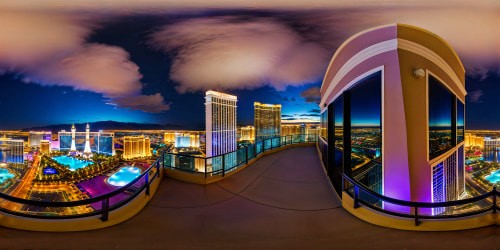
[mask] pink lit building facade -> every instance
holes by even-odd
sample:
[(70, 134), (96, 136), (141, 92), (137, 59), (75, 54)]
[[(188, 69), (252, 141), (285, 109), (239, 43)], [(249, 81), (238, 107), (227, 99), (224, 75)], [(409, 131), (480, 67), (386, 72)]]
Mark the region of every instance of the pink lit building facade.
[(322, 130), (327, 130), (320, 138), (318, 145), (324, 164), (338, 194), (342, 195), (342, 174), (349, 176), (374, 191), (389, 197), (408, 201), (439, 202), (459, 199), (464, 193), (464, 150), (465, 70), (454, 50), (441, 38), (430, 32), (410, 25), (394, 24), (370, 29), (354, 35), (339, 47), (332, 59), (326, 73), (321, 89)]

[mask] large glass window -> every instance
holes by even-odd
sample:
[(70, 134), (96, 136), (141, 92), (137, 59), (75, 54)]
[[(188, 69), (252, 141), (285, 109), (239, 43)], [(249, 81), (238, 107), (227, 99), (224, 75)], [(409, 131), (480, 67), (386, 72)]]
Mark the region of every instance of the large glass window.
[(429, 86), (428, 90), (429, 94), (429, 104), (428, 108), (429, 112), (429, 158), (431, 159), (445, 152), (449, 149), (454, 146), (453, 138), (452, 135), (454, 131), (452, 117), (453, 119), (453, 114), (452, 110), (454, 105), (454, 97), (451, 92), (447, 90), (445, 86), (441, 84), (438, 80), (431, 76), (429, 76)]
[(459, 143), (463, 141), (464, 139), (464, 105), (461, 101), (457, 99), (457, 143)]
[(334, 101), (334, 130), (335, 144), (335, 148), (341, 150), (343, 149), (343, 119), (343, 107), (344, 109), (343, 101), (343, 97), (341, 96)]
[(381, 193), (382, 191), (382, 156), (381, 152), (382, 146), (382, 126), (381, 122), (382, 100), (381, 72), (377, 72), (359, 82), (350, 89), (350, 109), (351, 133), (350, 137), (351, 143), (351, 156), (350, 163), (352, 177), (372, 190)]
[(333, 124), (333, 135), (334, 139), (333, 156), (333, 184), (338, 194), (341, 196), (342, 188), (343, 159), (343, 146), (344, 126), (343, 111), (344, 107), (343, 102), (343, 97), (341, 96), (334, 101), (333, 106), (333, 121), (331, 121)]
[(324, 138), (324, 139), (328, 139), (328, 113), (326, 109), (321, 115), (320, 118), (320, 136)]

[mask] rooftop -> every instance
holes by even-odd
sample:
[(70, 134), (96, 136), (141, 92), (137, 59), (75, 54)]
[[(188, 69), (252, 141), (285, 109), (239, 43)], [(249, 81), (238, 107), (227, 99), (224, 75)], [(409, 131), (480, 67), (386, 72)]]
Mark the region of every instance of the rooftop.
[(332, 249), (336, 248), (355, 249), (377, 248), (402, 249), (408, 248), (421, 249), (435, 248), (440, 249), (485, 249), (498, 247), (498, 227), (491, 226), (478, 229), (446, 232), (415, 232), (390, 229), (369, 224), (355, 217), (343, 209), (323, 170), (315, 148), (311, 147), (296, 147), (266, 156), (240, 172), (214, 184), (200, 185), (186, 183), (167, 178), (163, 180), (154, 198), (138, 215), (123, 223), (108, 228), (83, 232), (56, 233), (30, 232), (5, 228), (0, 228), (1, 248), (62, 248), (66, 249), (85, 248), (103, 249), (120, 248), (136, 249), (145, 248), (195, 249)]

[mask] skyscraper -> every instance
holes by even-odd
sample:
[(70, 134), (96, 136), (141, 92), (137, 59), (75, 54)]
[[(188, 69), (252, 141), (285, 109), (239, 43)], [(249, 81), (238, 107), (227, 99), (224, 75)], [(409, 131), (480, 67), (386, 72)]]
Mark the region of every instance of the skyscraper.
[(40, 147), (40, 144), (42, 140), (46, 140), (51, 141), (52, 139), (52, 133), (49, 131), (30, 131), (29, 134), (29, 143), (28, 143), (30, 147)]
[(214, 91), (207, 91), (205, 99), (206, 117), (206, 156), (214, 156), (224, 154), (236, 150), (237, 142), (236, 109), (237, 97), (232, 95), (227, 94)]
[(51, 141), (47, 140), (40, 140), (40, 150), (39, 152), (43, 154), (49, 154), (51, 150)]
[(130, 159), (134, 158), (141, 157), (151, 156), (150, 144), (150, 140), (148, 137), (140, 136), (125, 136), (123, 140), (123, 158), (126, 159)]
[(22, 140), (6, 138), (0, 138), (0, 162), (15, 163), (23, 163), (24, 161), (24, 141)]
[(254, 115), (255, 135), (256, 141), (262, 140), (268, 138), (275, 137), (279, 137), (281, 134), (281, 104), (265, 104), (257, 102), (254, 102)]

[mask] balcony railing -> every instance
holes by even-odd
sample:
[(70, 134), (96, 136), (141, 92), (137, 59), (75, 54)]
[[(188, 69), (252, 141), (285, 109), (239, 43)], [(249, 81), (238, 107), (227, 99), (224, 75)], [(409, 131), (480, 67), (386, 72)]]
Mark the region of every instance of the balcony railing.
[(297, 135), (292, 135), (270, 138), (255, 142), (255, 143), (245, 147), (240, 148), (232, 152), (216, 156), (207, 157), (188, 155), (176, 153), (170, 153), (166, 152), (164, 155), (164, 165), (165, 167), (199, 175), (204, 175), (205, 178), (213, 176), (223, 176), (241, 166), (248, 164), (249, 160), (256, 158), (263, 153), (268, 151), (273, 150), (294, 144), (313, 142), (313, 143), (317, 141), (317, 134), (295, 134)]
[(407, 218), (413, 218), (416, 226), (420, 225), (421, 219), (450, 219), (471, 216), (491, 212), (495, 214), (499, 208), (498, 200), (497, 198), (500, 194), (494, 185), (492, 190), (484, 194), (470, 198), (459, 200), (431, 203), (433, 202), (414, 202), (395, 199), (390, 197), (384, 196), (371, 190), (362, 184), (344, 174), (343, 177), (344, 183), (343, 188), (346, 193), (354, 199), (354, 208), (359, 208), (361, 204), (377, 211), (390, 215)]
[[(102, 221), (107, 221), (109, 213), (114, 210), (121, 207), (129, 202), (145, 190), (146, 195), (150, 195), (150, 185), (157, 179), (159, 179), (163, 162), (163, 156), (161, 156), (139, 176), (129, 183), (106, 194), (95, 197), (73, 201), (59, 201), (41, 200), (25, 199), (8, 195), (0, 192), (0, 211), (9, 214), (24, 217), (43, 219), (69, 219), (96, 216), (100, 216)], [(46, 195), (50, 196), (53, 190), (47, 190)]]

